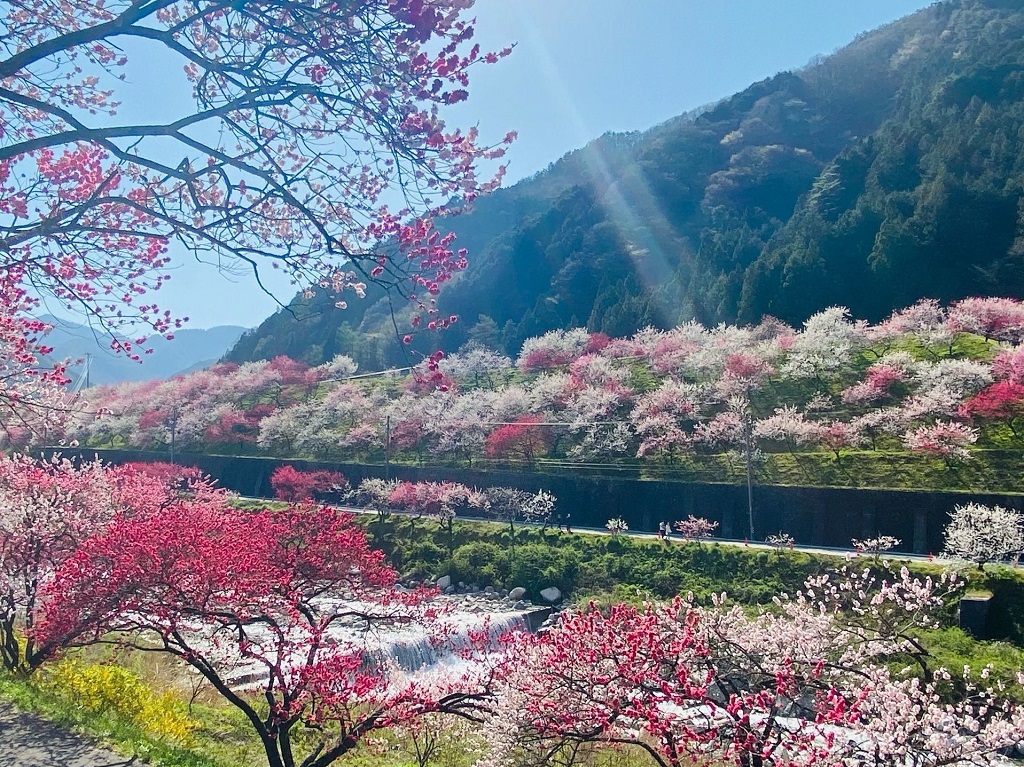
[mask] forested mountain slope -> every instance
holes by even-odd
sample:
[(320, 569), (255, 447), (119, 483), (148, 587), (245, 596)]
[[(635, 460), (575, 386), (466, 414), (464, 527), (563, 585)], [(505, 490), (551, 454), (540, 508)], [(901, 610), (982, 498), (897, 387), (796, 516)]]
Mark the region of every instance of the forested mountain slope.
[[(438, 304), (442, 315), (458, 314), (462, 321), (443, 333), (417, 335), (416, 348), (454, 350), (471, 338), (507, 352), (548, 329), (579, 326), (621, 337), (648, 325), (666, 328), (686, 320), (755, 322), (768, 313), (793, 324), (832, 304), (848, 305), (855, 314), (875, 321), (923, 296), (947, 301), (975, 294), (1024, 296), (1024, 0), (956, 0), (941, 3), (860, 37), (850, 45), (797, 71), (777, 74), (701, 112), (685, 115), (640, 134), (609, 134), (564, 157), (543, 172), (477, 202), (473, 211), (450, 220), (460, 245), (471, 252), (471, 267), (443, 292)], [(240, 341), (228, 358), (237, 361), (286, 354), (316, 364), (344, 352), (368, 370), (405, 360), (386, 300), (371, 290), (367, 300), (337, 311), (329, 294), (298, 300)], [(397, 299), (398, 326), (405, 333), (404, 302)]]

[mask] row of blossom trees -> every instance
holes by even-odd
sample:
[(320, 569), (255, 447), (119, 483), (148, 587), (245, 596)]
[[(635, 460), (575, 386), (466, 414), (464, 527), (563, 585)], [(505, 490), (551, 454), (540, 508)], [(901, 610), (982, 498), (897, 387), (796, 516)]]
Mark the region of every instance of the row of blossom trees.
[[(780, 596), (774, 609), (755, 613), (719, 598), (707, 606), (683, 598), (667, 604), (567, 612), (545, 636), (509, 635), (496, 655), (486, 625), (461, 637), (431, 589), (406, 590), (348, 515), (331, 508), (292, 504), (277, 512), (233, 509), (228, 495), (195, 472), (168, 465), (111, 467), (3, 457), (0, 461), (0, 490), (4, 498), (0, 543), (2, 661), (12, 670), (29, 673), (71, 648), (103, 642), (165, 653), (207, 679), (217, 693), (242, 712), (265, 749), (269, 767), (325, 767), (387, 729), (417, 727), (424, 717), (455, 716), (483, 723), (488, 749), (484, 764), (508, 764), (522, 756), (547, 758), (591, 744), (640, 748), (663, 767), (678, 767), (697, 758), (739, 766), (868, 763), (880, 765), (997, 764), (1024, 734), (1024, 710), (1010, 701), (1023, 692), (1024, 674), (995, 679), (990, 669), (953, 675), (933, 665), (918, 636), (960, 586), (957, 581), (845, 572), (817, 576), (793, 597)], [(436, 649), (457, 651), (467, 663), (410, 671), (381, 661), (366, 639), (391, 626), (418, 626)], [(893, 671), (892, 659), (905, 658), (903, 671)]]
[(516, 362), (478, 346), (444, 358), (436, 355), (405, 379), (351, 379), (355, 367), (346, 357), (313, 369), (284, 358), (238, 366), (224, 365), (168, 381), (106, 387), (91, 393), (92, 416), (81, 421), (72, 436), (93, 445), (258, 451), (271, 454), (362, 459), (390, 456), (447, 461), (492, 458), (530, 463), (547, 456), (577, 461), (642, 459), (672, 462), (696, 454), (728, 454), (752, 448), (767, 451), (824, 451), (839, 459), (852, 450), (908, 451), (954, 462), (970, 459), (975, 444), (1019, 448), (1024, 410), (1024, 303), (1011, 299), (979, 298), (960, 301), (947, 308), (924, 300), (876, 325), (851, 320), (844, 308), (830, 308), (811, 317), (799, 331), (769, 319), (754, 327), (684, 325), (667, 331), (647, 329), (630, 338), (614, 340), (580, 330), (554, 331), (526, 342)]
[[(471, 73), (509, 54), (510, 48), (488, 52), (473, 40), (472, 0), (362, 0), (358, 2), (177, 0), (50, 3), (46, 0), (5, 3), (0, 15), (0, 360), (0, 428), (17, 445), (33, 434), (49, 440), (72, 404), (61, 389), (66, 362), (50, 363), (42, 337), (49, 327), (34, 317), (43, 311), (74, 315), (107, 340), (115, 352), (140, 360), (152, 332), (169, 337), (187, 320), (159, 307), (154, 297), (182, 252), (234, 274), (249, 273), (268, 292), (267, 271), (281, 269), (306, 295), (322, 290), (343, 310), (350, 296), (364, 297), (370, 286), (413, 302), (412, 335), (418, 325), (445, 326), (432, 298), (468, 262), (469, 254), (433, 226), (435, 218), (449, 215), (499, 185), (505, 167), (494, 165), (516, 133), (485, 143), (475, 126), (464, 129), (445, 122), (453, 106), (467, 99)], [(246, 427), (224, 412), (204, 428), (216, 439)], [(172, 93), (158, 107), (139, 93)]]

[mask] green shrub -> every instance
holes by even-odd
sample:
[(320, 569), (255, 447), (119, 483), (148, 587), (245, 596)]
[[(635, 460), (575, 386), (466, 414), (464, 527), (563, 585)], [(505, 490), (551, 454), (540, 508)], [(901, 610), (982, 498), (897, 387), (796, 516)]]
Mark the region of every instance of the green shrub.
[(491, 543), (475, 542), (460, 546), (455, 550), (452, 560), (450, 573), (453, 580), (484, 585), (506, 586), (510, 570), (509, 553), (497, 545)]
[(510, 556), (510, 569), (508, 583), (512, 587), (523, 586), (531, 596), (536, 597), (542, 589), (552, 586), (559, 588), (563, 593), (569, 593), (574, 589), (579, 568), (579, 559), (573, 551), (564, 550), (543, 544), (526, 544), (516, 548), (514, 556)]

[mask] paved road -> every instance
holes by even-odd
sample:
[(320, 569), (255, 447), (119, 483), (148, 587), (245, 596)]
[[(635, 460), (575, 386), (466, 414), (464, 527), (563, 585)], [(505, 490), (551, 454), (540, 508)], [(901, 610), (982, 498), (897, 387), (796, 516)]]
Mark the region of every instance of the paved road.
[(7, 703), (0, 703), (0, 767), (124, 767), (138, 764), (134, 757), (127, 758), (99, 748), (83, 737), (70, 733), (59, 726), (33, 714), (19, 712)]

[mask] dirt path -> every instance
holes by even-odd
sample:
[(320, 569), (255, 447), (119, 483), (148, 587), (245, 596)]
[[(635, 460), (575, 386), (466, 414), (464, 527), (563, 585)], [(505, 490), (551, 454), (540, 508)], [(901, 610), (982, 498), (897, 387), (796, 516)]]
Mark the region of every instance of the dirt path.
[(34, 714), (19, 712), (7, 703), (0, 703), (0, 767), (123, 767), (140, 764), (133, 758), (127, 758), (99, 748), (81, 736), (73, 734), (59, 726)]

